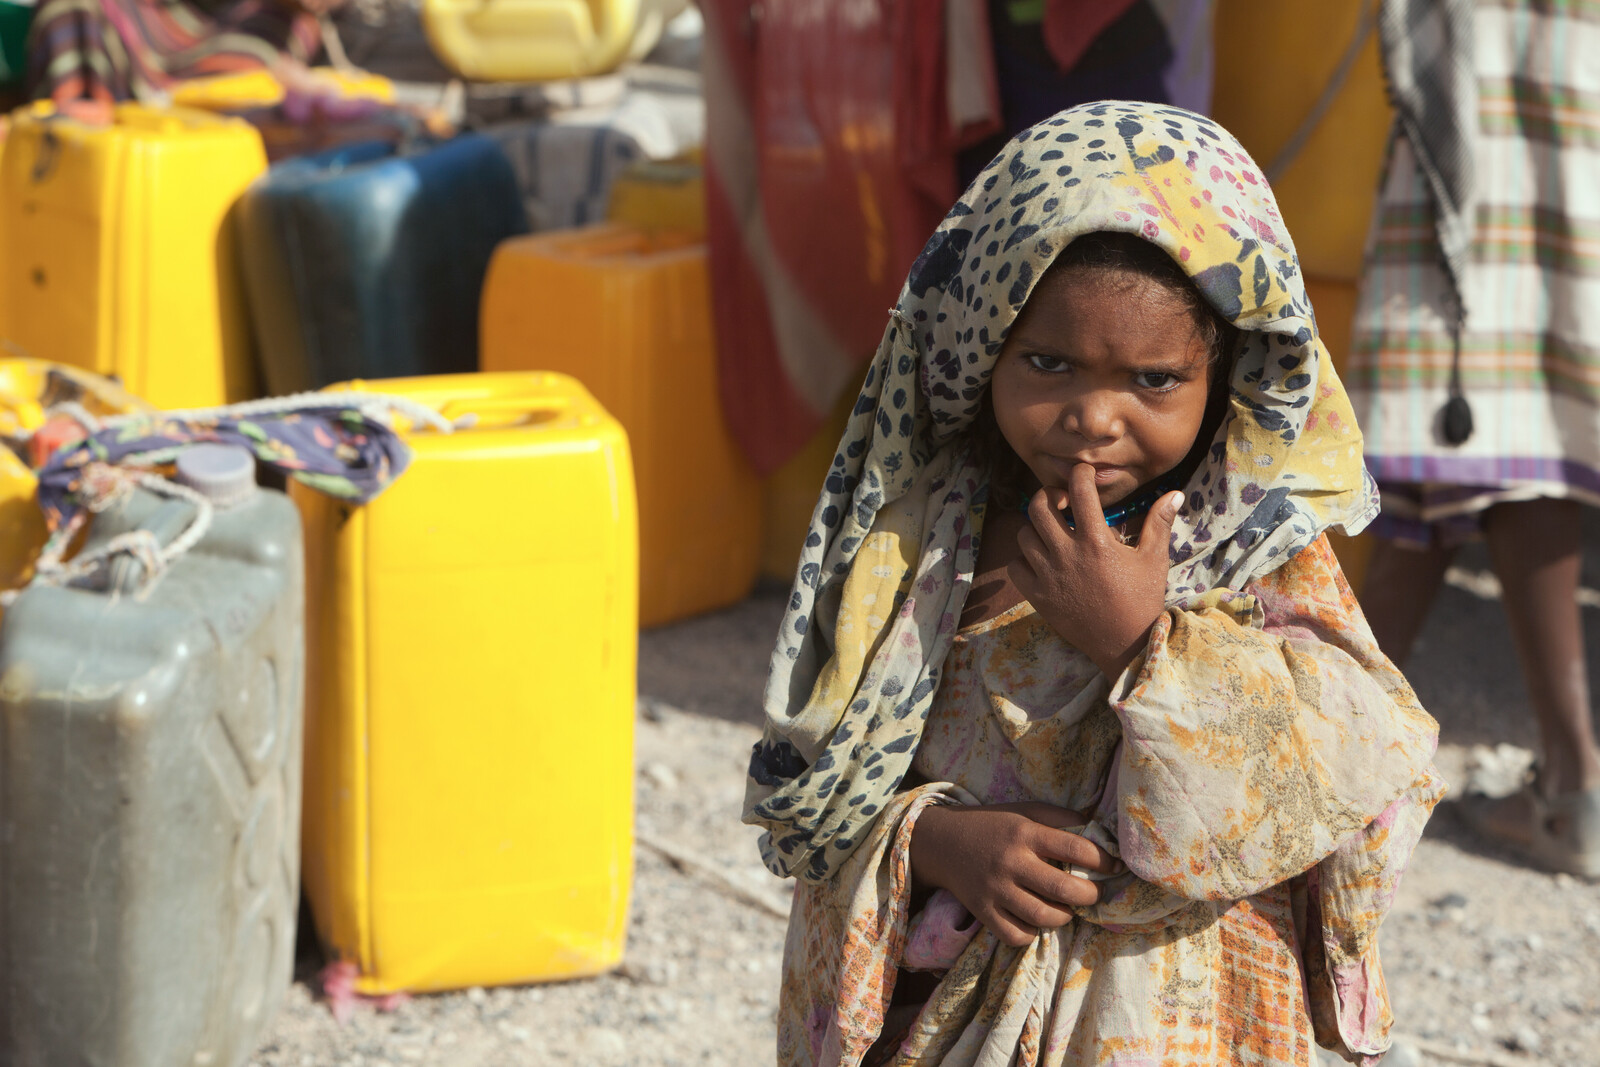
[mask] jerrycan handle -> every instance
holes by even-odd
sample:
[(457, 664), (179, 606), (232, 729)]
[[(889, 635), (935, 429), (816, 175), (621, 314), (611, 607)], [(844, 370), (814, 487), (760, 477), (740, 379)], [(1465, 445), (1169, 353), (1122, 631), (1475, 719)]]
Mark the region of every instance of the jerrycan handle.
[(668, 253), (681, 252), (706, 244), (703, 237), (683, 230), (646, 228), (627, 225), (619, 225), (594, 235), (582, 229), (571, 231), (568, 237), (551, 237), (552, 242), (562, 253), (579, 260), (644, 259)]
[[(198, 516), (195, 504), (183, 498), (173, 498), (165, 501), (140, 524), (140, 529), (150, 536), (158, 550), (167, 548), (195, 522)], [(140, 590), (152, 576), (146, 561), (136, 554), (129, 553), (112, 556), (105, 572), (105, 591), (113, 593), (134, 593)]]
[(532, 425), (554, 420), (572, 408), (572, 397), (559, 394), (539, 395), (495, 396), (471, 399), (457, 398), (446, 401), (440, 405), (440, 414), (449, 419), (458, 420), (463, 416), (478, 416), (468, 429), (493, 429)]
[[(157, 553), (163, 557), (181, 552), (207, 534), (216, 511), (236, 507), (252, 498), (257, 491), (254, 456), (246, 449), (236, 445), (204, 442), (191, 445), (176, 457), (175, 487), (169, 482), (165, 491), (183, 494), (165, 500), (140, 526), (153, 540)], [(137, 551), (112, 557), (107, 573), (107, 591), (128, 593), (138, 591), (153, 576), (148, 564), (169, 561), (145, 559)]]

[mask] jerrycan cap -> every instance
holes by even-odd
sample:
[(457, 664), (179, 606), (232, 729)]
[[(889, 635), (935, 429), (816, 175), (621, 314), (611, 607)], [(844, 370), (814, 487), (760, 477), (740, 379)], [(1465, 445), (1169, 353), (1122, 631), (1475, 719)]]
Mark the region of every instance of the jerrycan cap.
[(176, 482), (198, 492), (219, 509), (226, 509), (247, 501), (257, 490), (254, 458), (250, 451), (238, 445), (210, 443), (199, 443), (189, 447), (179, 454), (176, 461)]

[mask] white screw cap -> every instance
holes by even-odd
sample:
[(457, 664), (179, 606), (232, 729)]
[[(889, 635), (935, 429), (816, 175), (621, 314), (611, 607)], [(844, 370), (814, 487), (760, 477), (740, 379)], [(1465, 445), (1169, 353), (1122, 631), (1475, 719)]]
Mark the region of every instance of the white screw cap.
[(218, 508), (229, 508), (248, 500), (257, 490), (254, 458), (250, 451), (238, 445), (200, 443), (191, 446), (179, 454), (176, 463), (176, 482), (198, 492)]

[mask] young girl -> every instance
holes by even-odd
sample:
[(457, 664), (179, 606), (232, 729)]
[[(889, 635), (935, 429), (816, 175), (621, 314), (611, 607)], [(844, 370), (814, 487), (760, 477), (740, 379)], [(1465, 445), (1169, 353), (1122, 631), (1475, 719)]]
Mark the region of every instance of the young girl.
[(1436, 726), (1373, 642), (1322, 532), (1359, 530), (1376, 511), (1356, 425), (1322, 344), (1270, 191), (1241, 147), (1206, 118), (1157, 105), (1105, 103), (1075, 108), (1023, 133), (982, 173), (931, 239), (911, 271), (822, 492), (771, 667), (765, 735), (752, 756), (746, 820), (762, 825), (767, 866), (799, 880), (786, 948), (779, 1032), (780, 1064), (1314, 1064), (1317, 1043), (1369, 1064), (1387, 1048), (1390, 1019), (1375, 934), (1441, 785), (1430, 769)]

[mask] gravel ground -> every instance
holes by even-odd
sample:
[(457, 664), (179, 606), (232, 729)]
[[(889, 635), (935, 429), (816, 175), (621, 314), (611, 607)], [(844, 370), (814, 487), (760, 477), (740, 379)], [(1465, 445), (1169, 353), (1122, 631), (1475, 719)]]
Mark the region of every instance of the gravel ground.
[[(363, 1007), (341, 1027), (312, 988), (318, 961), (308, 953), (284, 1009), (253, 1062), (262, 1066), (347, 1064), (356, 1067), (417, 1063), (465, 1067), (544, 1064), (755, 1065), (772, 1062), (777, 974), (788, 888), (765, 874), (755, 854), (754, 831), (738, 823), (745, 760), (752, 740), (767, 651), (781, 613), (784, 591), (767, 587), (733, 609), (641, 636), (637, 795), (640, 845), (626, 964), (619, 973), (586, 981), (411, 998), (389, 1012)], [(1467, 833), (1447, 800), (1431, 823), (1382, 935), (1387, 974), (1408, 1051), (1388, 1056), (1390, 1067), (1468, 1063), (1600, 1067), (1600, 887), (1531, 870)], [(1408, 673), (1444, 730), (1439, 765), (1457, 788), (1487, 746), (1533, 744), (1532, 723), (1483, 555), (1468, 552), (1434, 612)], [(1591, 670), (1600, 679), (1600, 613), (1586, 609)], [(1589, 556), (1600, 562), (1600, 528), (1585, 531)]]

